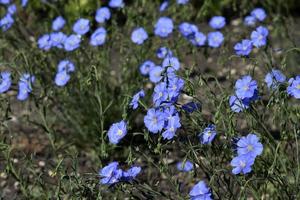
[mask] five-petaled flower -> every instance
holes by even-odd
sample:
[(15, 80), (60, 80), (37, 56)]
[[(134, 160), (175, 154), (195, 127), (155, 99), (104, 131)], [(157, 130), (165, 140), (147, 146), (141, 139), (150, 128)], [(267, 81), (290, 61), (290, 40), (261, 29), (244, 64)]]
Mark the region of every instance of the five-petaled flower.
[(118, 144), (123, 137), (127, 134), (127, 122), (126, 122), (123, 120), (117, 123), (112, 124), (108, 131), (108, 135), (110, 143), (114, 144)]

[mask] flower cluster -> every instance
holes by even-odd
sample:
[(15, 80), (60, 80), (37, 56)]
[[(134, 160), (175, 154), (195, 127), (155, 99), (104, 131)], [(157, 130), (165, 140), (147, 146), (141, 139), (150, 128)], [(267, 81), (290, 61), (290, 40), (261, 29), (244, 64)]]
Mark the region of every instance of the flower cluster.
[(279, 85), (284, 83), (286, 81), (286, 77), (280, 70), (272, 69), (271, 72), (267, 73), (265, 77), (265, 81), (268, 87), (268, 88), (272, 89), (276, 89)]
[(229, 100), (229, 103), (232, 111), (237, 113), (242, 111), (248, 108), (251, 102), (256, 100), (259, 98), (258, 93), (258, 89), (257, 82), (254, 80), (252, 80), (252, 77), (248, 75), (246, 76), (244, 76), (240, 79), (236, 81), (235, 88), (235, 95), (231, 96)]
[[(31, 75), (27, 73), (23, 73), (25, 74), (22, 74), (20, 79), (18, 83), (19, 88), (17, 98), (18, 100), (23, 101), (27, 99), (29, 95), (32, 91), (32, 84), (33, 84), (35, 80), (35, 76)], [(7, 92), (10, 88), (12, 84), (11, 75), (12, 74), (8, 71), (3, 71), (5, 72), (1, 72), (0, 83), (0, 94), (3, 93)]]
[(177, 101), (180, 94), (184, 86), (184, 80), (178, 77), (175, 73), (180, 67), (180, 63), (177, 57), (168, 56), (173, 53), (168, 53), (168, 50), (167, 50), (161, 66), (152, 66), (149, 70), (149, 77), (151, 82), (155, 83), (154, 91), (152, 97), (154, 107), (149, 109), (144, 119), (145, 125), (149, 131), (154, 134), (161, 132), (164, 139), (172, 139), (175, 135), (177, 129), (181, 127), (179, 113), (174, 105)]
[(245, 39), (235, 45), (234, 48), (236, 52), (237, 55), (248, 56), (251, 52), (254, 46), (258, 48), (266, 45), (267, 41), (267, 37), (269, 33), (268, 29), (262, 26), (258, 26), (251, 34), (251, 40), (247, 39)]
[(67, 60), (62, 60), (58, 65), (57, 73), (55, 77), (55, 82), (57, 86), (63, 86), (67, 84), (67, 83), (70, 79), (70, 73), (74, 72), (75, 71), (75, 67), (73, 63), (71, 61)]
[[(269, 32), (267, 28), (263, 26), (258, 26), (251, 34), (250, 39), (244, 39), (240, 42), (236, 44), (235, 43), (234, 50), (235, 50), (237, 55), (246, 56), (248, 56), (251, 52), (253, 48), (253, 46), (257, 48), (259, 48), (266, 45)], [(266, 14), (264, 10), (261, 8), (257, 8), (252, 11), (250, 16), (245, 17), (245, 23), (246, 25), (251, 26), (255, 25), (256, 21), (262, 21), (266, 18)]]
[[(182, 126), (180, 117), (182, 113), (188, 114), (201, 109), (200, 103), (190, 102), (181, 106), (178, 102), (186, 82), (176, 74), (181, 67), (180, 59), (168, 47), (160, 47), (156, 52), (157, 58), (161, 59), (158, 64), (150, 60), (144, 61), (139, 67), (140, 74), (147, 77), (151, 83), (149, 88), (154, 88), (151, 97), (152, 103), (150, 107), (145, 106), (141, 100), (145, 95), (145, 90), (140, 88), (133, 96), (128, 106), (135, 111), (141, 104), (146, 113), (143, 119), (144, 124), (150, 134), (161, 134), (163, 139), (170, 140), (174, 138), (177, 132)], [(81, 18), (76, 20), (72, 27), (72, 33), (68, 34), (62, 31), (65, 27), (66, 21), (62, 16), (57, 16), (52, 23), (52, 32), (41, 36), (37, 42), (38, 48), (47, 51), (55, 47), (70, 52), (79, 48), (85, 36), (90, 36), (89, 43), (93, 47), (104, 45), (107, 37), (107, 30), (103, 27), (97, 27), (94, 31), (91, 19)], [(181, 23), (178, 27), (180, 34), (193, 45), (197, 47), (206, 46), (214, 48), (220, 47), (224, 41), (224, 37), (221, 31), (226, 25), (226, 19), (222, 16), (213, 16), (209, 22), (210, 28), (214, 30), (206, 34), (200, 31), (197, 25), (187, 22)], [(246, 174), (250, 172), (257, 156), (261, 155), (263, 151), (263, 145), (255, 134), (251, 133), (239, 139), (236, 144), (237, 156), (231, 160), (232, 174)], [(229, 99), (230, 108), (234, 112), (239, 113), (249, 108), (251, 103), (259, 99), (258, 84), (250, 75), (246, 75), (236, 81), (234, 94)], [(141, 167), (134, 166), (125, 171), (119, 168), (119, 162), (112, 162), (99, 170), (101, 184), (109, 185), (124, 181), (132, 181), (141, 171)], [(300, 75), (286, 81), (286, 76), (279, 70), (273, 69), (265, 77), (265, 81), (268, 88), (274, 90), (283, 85), (287, 85), (286, 93), (300, 100)], [(263, 26), (258, 26), (252, 32), (249, 39), (245, 39), (235, 45), (234, 49), (237, 55), (248, 56), (254, 47), (259, 48), (267, 45), (269, 30)], [(65, 59), (59, 62), (54, 80), (55, 84), (60, 87), (64, 86), (70, 81), (72, 73), (75, 72), (75, 66), (72, 61)], [(125, 119), (111, 125), (107, 133), (109, 143), (117, 145), (128, 133), (128, 123)], [(21, 101), (26, 100), (33, 89), (32, 87), (35, 81), (35, 76), (28, 73), (23, 73), (18, 83), (19, 90), (17, 97)], [(174, 21), (169, 17), (159, 17), (154, 26), (154, 35), (163, 38), (169, 37), (174, 29)], [(97, 10), (94, 21), (100, 24), (107, 22), (111, 17), (111, 8), (124, 8), (124, 0), (110, 0), (107, 7), (102, 7)], [(0, 28), (4, 31), (8, 30), (14, 22), (13, 16), (16, 12), (17, 8), (15, 4), (9, 5), (11, 0), (0, 0), (1, 4), (7, 5), (7, 13), (0, 21)], [(204, 181), (199, 181), (192, 189), (189, 194), (192, 200), (201, 199), (212, 199), (211, 191)], [(216, 125), (210, 124), (198, 135), (201, 144), (212, 144), (217, 134)], [(262, 8), (256, 8), (244, 19), (246, 26), (254, 26), (258, 21), (263, 22), (267, 15)], [(136, 27), (131, 34), (131, 42), (141, 46), (151, 35), (142, 27)], [(1, 73), (0, 86), (0, 94), (8, 91), (12, 84), (11, 73), (5, 70)], [(191, 161), (187, 160), (176, 164), (178, 170), (184, 172), (192, 171), (195, 165)], [(164, 0), (159, 9), (162, 13), (168, 8), (169, 0)], [(189, 0), (177, 0), (177, 4), (186, 4)], [(27, 1), (23, 0), (22, 6), (26, 5)]]
[[(231, 108), (232, 111), (238, 113), (243, 111), (244, 110), (249, 108), (250, 103), (258, 99), (259, 98), (258, 93), (258, 88), (257, 83), (254, 79), (253, 81), (251, 76), (247, 75), (236, 81), (235, 88), (235, 95), (230, 96), (229, 100), (229, 104)], [(276, 69), (272, 69), (271, 72), (267, 73), (265, 77), (265, 81), (267, 85), (268, 88), (273, 90), (277, 89), (279, 85), (283, 85), (286, 81), (286, 77), (281, 71)], [(286, 90), (287, 94), (297, 99), (300, 99), (300, 76), (296, 76), (296, 78), (290, 78), (288, 82), (288, 86)]]
[(254, 163), (257, 156), (261, 155), (263, 151), (263, 145), (259, 142), (259, 138), (254, 134), (248, 134), (247, 136), (243, 137), (241, 137), (237, 143), (237, 151), (238, 155), (231, 161), (231, 165), (234, 167), (232, 171), (233, 174), (237, 174), (241, 173), (246, 174), (252, 171), (251, 167)]
[[(0, 5), (3, 4), (6, 8), (6, 13), (3, 18), (0, 19), (0, 27), (2, 30), (4, 32), (11, 28), (11, 27), (14, 23), (14, 18), (13, 18), (17, 11), (17, 4), (15, 3), (11, 3), (11, 1), (9, 0), (0, 0)], [(27, 5), (28, 1), (29, 0), (21, 0), (21, 7), (25, 7)]]
[[(193, 24), (186, 22), (184, 22), (179, 25), (179, 31), (182, 35), (185, 38), (195, 46), (203, 46), (207, 43), (209, 47), (216, 48), (220, 47), (222, 45), (224, 38), (223, 34), (219, 31), (209, 32), (206, 37), (206, 35), (199, 31), (197, 26)], [(220, 16), (216, 16), (211, 19), (209, 23), (212, 28), (216, 29), (220, 29), (224, 27), (226, 23), (224, 17)]]
[(101, 169), (100, 168), (99, 175), (101, 178), (99, 183), (109, 185), (114, 184), (120, 181), (130, 181), (134, 179), (141, 171), (141, 167), (137, 167), (137, 166), (132, 167), (126, 171), (124, 171), (121, 169), (119, 169), (119, 163), (117, 162), (111, 162), (111, 163)]
[[(17, 10), (17, 5), (15, 3), (11, 3), (11, 1), (9, 0), (0, 0), (0, 4), (1, 4), (5, 5), (6, 9), (6, 13), (3, 18), (0, 19), (0, 27), (2, 30), (4, 32), (11, 28), (11, 27), (14, 23), (14, 15), (16, 14)], [(27, 2), (27, 0), (22, 0), (21, 2), (21, 6), (24, 7), (26, 6)]]
[(255, 25), (257, 21), (263, 22), (266, 17), (267, 16), (265, 10), (261, 8), (256, 8), (249, 14), (251, 15), (246, 16), (244, 20), (245, 25), (250, 26), (251, 26)]
[[(52, 25), (52, 30), (55, 32), (41, 36), (38, 40), (38, 47), (43, 50), (47, 51), (54, 47), (68, 51), (73, 51), (79, 48), (84, 35), (86, 35), (90, 31), (91, 27), (91, 22), (89, 19), (81, 18), (76, 21), (73, 25), (72, 29), (74, 33), (67, 35), (60, 30), (64, 28), (66, 21), (62, 16), (58, 16), (53, 20)], [(100, 46), (104, 44), (106, 40), (107, 32), (104, 27), (99, 27), (90, 35), (90, 46)], [(99, 23), (103, 23), (111, 18), (111, 13), (108, 7), (100, 7), (96, 12), (95, 21)], [(112, 8), (123, 8), (124, 4), (123, 0), (111, 0), (108, 5)]]

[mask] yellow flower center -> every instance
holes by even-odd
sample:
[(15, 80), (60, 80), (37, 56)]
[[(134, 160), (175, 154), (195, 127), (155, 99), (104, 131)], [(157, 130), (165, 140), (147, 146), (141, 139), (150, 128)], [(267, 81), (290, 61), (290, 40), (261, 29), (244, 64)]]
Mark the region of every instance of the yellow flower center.
[(157, 118), (155, 116), (153, 119), (153, 123), (156, 124), (157, 124)]
[(212, 134), (213, 133), (209, 130), (207, 133), (208, 136), (211, 136)]
[(243, 88), (245, 91), (249, 90), (249, 87), (248, 86), (244, 86)]
[(117, 135), (121, 136), (123, 133), (123, 131), (119, 129), (117, 132)]
[(246, 163), (242, 161), (240, 161), (240, 165), (243, 169), (246, 165)]
[(253, 150), (253, 146), (252, 145), (248, 145), (247, 147), (248, 151), (252, 151)]

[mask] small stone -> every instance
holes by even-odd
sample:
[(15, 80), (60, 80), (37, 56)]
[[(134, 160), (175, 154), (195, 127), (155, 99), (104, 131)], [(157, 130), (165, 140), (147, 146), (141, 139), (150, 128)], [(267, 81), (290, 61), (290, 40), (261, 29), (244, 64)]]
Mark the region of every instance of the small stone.
[(38, 164), (40, 167), (44, 167), (45, 166), (45, 162), (43, 161), (39, 161)]
[(17, 191), (19, 188), (20, 183), (18, 182), (16, 182), (14, 183), (14, 187)]
[(0, 174), (0, 178), (5, 179), (7, 178), (7, 174), (5, 172), (1, 172)]

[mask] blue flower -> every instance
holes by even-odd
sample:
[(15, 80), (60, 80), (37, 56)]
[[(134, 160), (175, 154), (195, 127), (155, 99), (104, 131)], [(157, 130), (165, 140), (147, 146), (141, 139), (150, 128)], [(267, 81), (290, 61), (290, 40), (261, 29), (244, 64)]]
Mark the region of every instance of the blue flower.
[(251, 167), (254, 163), (255, 159), (254, 157), (247, 155), (240, 155), (238, 156), (233, 158), (233, 159), (230, 164), (232, 165), (230, 166), (235, 167), (232, 169), (232, 173), (235, 174), (240, 174), (238, 173), (246, 174), (250, 172), (251, 172), (252, 168)]
[(229, 103), (230, 107), (232, 111), (238, 113), (243, 111), (244, 110), (249, 108), (250, 100), (249, 98), (239, 99), (234, 95), (232, 96), (230, 96)]
[(247, 136), (243, 137), (241, 137), (237, 143), (237, 149), (238, 155), (247, 155), (255, 158), (256, 156), (261, 155), (261, 154), (263, 150), (263, 145), (259, 142), (259, 138), (254, 134), (248, 134)]
[(143, 44), (144, 42), (148, 37), (148, 35), (144, 28), (140, 28), (142, 27), (138, 28), (134, 29), (134, 30), (131, 35), (131, 38), (132, 42), (133, 42), (139, 45)]
[(167, 17), (161, 17), (161, 19), (160, 17), (155, 25), (155, 29), (154, 31), (155, 35), (165, 38), (165, 37), (169, 37), (167, 36), (172, 33), (174, 27), (172, 19)]
[(151, 82), (156, 83), (160, 81), (163, 77), (162, 74), (164, 70), (163, 68), (159, 66), (156, 66), (152, 68), (149, 73), (149, 77)]
[(264, 9), (261, 8), (257, 8), (255, 9), (251, 12), (251, 16), (255, 17), (257, 20), (262, 21), (266, 18), (266, 14)]
[(183, 4), (183, 5), (188, 3), (190, 1), (188, 0), (177, 0), (177, 4)]
[(3, 71), (5, 72), (1, 72), (0, 85), (0, 94), (5, 92), (8, 91), (11, 85), (11, 73), (7, 71)]
[(32, 84), (34, 83), (35, 79), (35, 77), (34, 76), (27, 73), (26, 73), (21, 76), (21, 77), (18, 84), (19, 88), (18, 95), (17, 94), (17, 99), (21, 101), (26, 100), (28, 97), (30, 92), (32, 92)]
[(111, 18), (111, 13), (108, 7), (101, 7), (103, 8), (99, 8), (96, 12), (96, 14), (95, 18), (98, 23), (103, 23)]
[(187, 103), (183, 105), (182, 104), (182, 109), (187, 112), (190, 113), (191, 113), (197, 110), (201, 109), (201, 105), (200, 103), (190, 102), (188, 103)]
[(101, 27), (97, 29), (96, 29), (94, 33), (91, 36), (90, 40), (90, 44), (93, 46), (99, 46), (104, 44), (105, 42), (107, 33), (105, 28)]
[(140, 90), (140, 91), (136, 93), (133, 97), (131, 103), (130, 101), (130, 105), (134, 111), (138, 106), (138, 103), (141, 97), (142, 99), (145, 95), (145, 94), (144, 90)]
[(201, 181), (199, 182), (195, 185), (193, 187), (189, 194), (190, 196), (190, 200), (211, 200), (212, 198), (211, 199), (211, 194), (210, 190), (207, 186), (204, 181)]
[(102, 168), (99, 172), (99, 176), (101, 177), (100, 182), (101, 184), (105, 184), (110, 185), (119, 182), (120, 178), (121, 178), (123, 173), (121, 169), (118, 169), (118, 162), (113, 162)]
[(155, 104), (155, 106), (159, 106), (162, 103), (166, 101), (167, 101), (168, 97), (167, 88), (167, 84), (164, 82), (160, 82), (162, 83), (157, 84), (154, 89), (153, 97), (153, 101)]
[(213, 140), (215, 137), (217, 133), (216, 128), (216, 126), (212, 124), (209, 124), (211, 125), (207, 125), (209, 126), (205, 128), (203, 132), (199, 134), (199, 137), (202, 144), (210, 144)]
[(268, 88), (275, 89), (277, 88), (279, 84), (284, 83), (286, 80), (286, 76), (279, 70), (272, 69), (272, 71), (268, 73), (267, 74), (265, 77), (265, 81), (267, 84)]
[(6, 31), (12, 26), (14, 22), (14, 20), (11, 15), (12, 14), (7, 13), (9, 14), (7, 14), (1, 19), (0, 20), (0, 27), (4, 33)]
[(82, 18), (78, 19), (74, 24), (73, 27), (73, 31), (79, 35), (83, 35), (87, 33), (89, 31), (90, 27), (90, 21), (87, 19)]
[(147, 115), (144, 118), (144, 123), (147, 128), (150, 132), (155, 134), (162, 130), (164, 126), (165, 122), (164, 117), (164, 113), (158, 110), (156, 110), (153, 108), (152, 108), (147, 111)]
[(16, 13), (17, 9), (16, 5), (14, 4), (10, 5), (7, 9), (8, 13), (12, 15)]
[(163, 60), (162, 67), (166, 68), (170, 68), (170, 67), (176, 70), (179, 70), (180, 66), (180, 63), (177, 57), (167, 57)]
[(201, 32), (196, 32), (190, 40), (190, 42), (194, 45), (199, 47), (200, 46), (204, 46), (206, 41), (206, 36)]
[(67, 60), (62, 60), (58, 65), (58, 69), (57, 73), (55, 77), (55, 82), (57, 86), (62, 86), (66, 85), (69, 80), (70, 80), (70, 73), (75, 71), (75, 67), (73, 63), (71, 61)]
[(67, 71), (69, 74), (69, 72), (73, 72), (75, 71), (75, 67), (73, 63), (71, 61), (67, 60), (63, 60), (59, 62), (58, 67), (58, 72)]
[(110, 143), (115, 144), (119, 143), (122, 138), (127, 134), (127, 123), (123, 120), (117, 123), (112, 124), (108, 132), (108, 135)]
[(237, 55), (241, 55), (246, 56), (250, 54), (252, 50), (252, 41), (247, 39), (242, 40), (239, 44), (238, 42), (234, 47), (234, 51), (235, 50)]
[(124, 3), (123, 0), (110, 0), (109, 2), (109, 6), (112, 8), (120, 8), (124, 7)]
[(254, 46), (257, 47), (265, 46), (267, 41), (267, 37), (269, 33), (268, 29), (262, 26), (260, 26), (256, 28), (256, 30), (251, 33), (251, 39)]
[(116, 183), (120, 181), (130, 181), (134, 179), (141, 171), (141, 167), (136, 166), (132, 167), (126, 171), (125, 172), (121, 169), (118, 168), (119, 164), (118, 162), (111, 162), (111, 163), (101, 169), (100, 168), (99, 175), (101, 177), (100, 182), (102, 184), (110, 185)]
[(247, 26), (254, 26), (256, 22), (256, 18), (255, 17), (250, 15), (251, 16), (246, 16), (244, 20), (244, 24)]
[(179, 171), (188, 172), (192, 170), (193, 170), (193, 163), (188, 160), (184, 162), (178, 162), (176, 165), (176, 166)]
[(171, 50), (166, 47), (161, 47), (157, 49), (156, 54), (158, 58), (162, 59), (168, 56), (168, 57), (172, 57), (173, 54)]
[(257, 83), (254, 79), (253, 81), (251, 76), (247, 75), (248, 76), (243, 76), (241, 79), (237, 80), (235, 85), (236, 93), (237, 97), (240, 99), (249, 98), (253, 98), (251, 97), (255, 96), (255, 92), (257, 91), (258, 85), (257, 87)]
[(222, 16), (214, 16), (214, 18), (213, 16), (209, 22), (210, 27), (212, 27), (214, 29), (219, 29), (223, 28), (226, 24), (225, 18)]
[(123, 172), (122, 179), (127, 180), (125, 181), (130, 181), (134, 179), (141, 171), (141, 167), (133, 166), (135, 167), (132, 167), (125, 172)]
[(181, 127), (180, 118), (178, 114), (175, 114), (175, 115), (168, 117), (166, 129), (163, 133), (162, 135), (164, 139), (168, 139), (169, 140), (173, 138), (174, 137), (177, 130), (177, 129)]
[(64, 45), (64, 49), (67, 51), (72, 51), (76, 49), (80, 46), (81, 38), (81, 36), (79, 35), (75, 35), (73, 34), (69, 36), (65, 39)]
[(55, 84), (58, 86), (65, 86), (70, 79), (70, 77), (69, 73), (65, 72), (67, 71), (61, 71), (63, 72), (58, 72), (55, 77)]
[(198, 29), (196, 25), (186, 22), (184, 22), (180, 24), (178, 28), (179, 28), (179, 32), (185, 37), (187, 38), (191, 35), (196, 34), (194, 33), (198, 32)]
[(21, 6), (24, 7), (27, 5), (28, 1), (29, 0), (21, 0)]
[(49, 34), (46, 34), (42, 36), (38, 39), (38, 42), (37, 40), (38, 46), (39, 48), (47, 51), (48, 50), (52, 47), (51, 39)]
[(10, 0), (0, 0), (0, 4), (4, 4), (5, 5), (10, 3)]
[(169, 100), (173, 101), (173, 102), (177, 101), (178, 96), (179, 96), (181, 91), (183, 88), (185, 83), (184, 80), (175, 76), (171, 77), (169, 75), (168, 80), (168, 84), (167, 88), (168, 90)]
[(149, 73), (152, 69), (153, 68), (155, 67), (155, 63), (149, 60), (146, 60), (145, 62), (140, 65), (139, 70), (140, 68), (140, 72), (142, 75), (146, 75), (145, 76), (149, 74)]
[(64, 43), (67, 37), (64, 33), (60, 32), (53, 32), (55, 33), (51, 33), (50, 36), (50, 40), (49, 44), (50, 43), (52, 47), (63, 48)]
[(289, 86), (287, 88), (287, 93), (297, 99), (300, 99), (300, 77), (299, 75), (294, 78), (290, 78), (288, 82), (289, 82)]
[(160, 6), (159, 11), (162, 12), (166, 10), (169, 4), (168, 0), (165, 0)]
[(164, 106), (163, 109), (164, 117), (166, 120), (171, 119), (174, 115), (178, 115), (178, 112), (174, 105), (167, 105), (169, 106)]
[(224, 38), (223, 34), (221, 32), (217, 31), (216, 32), (212, 32), (208, 33), (208, 45), (211, 47), (215, 48), (220, 47), (223, 42)]
[(58, 31), (63, 28), (66, 22), (64, 18), (61, 16), (59, 16), (55, 18), (52, 23), (52, 30), (57, 31)]

